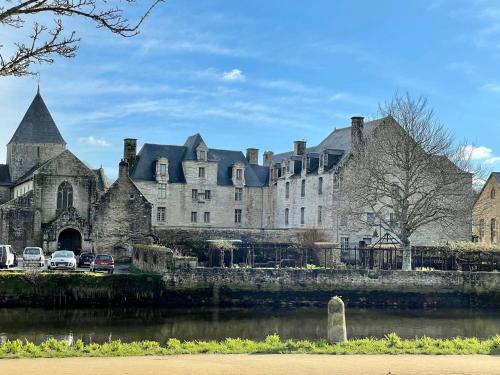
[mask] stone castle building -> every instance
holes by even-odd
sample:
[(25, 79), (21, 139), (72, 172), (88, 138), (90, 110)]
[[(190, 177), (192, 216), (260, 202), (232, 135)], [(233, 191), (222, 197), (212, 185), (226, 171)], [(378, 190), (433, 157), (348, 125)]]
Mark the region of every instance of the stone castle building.
[(475, 241), (494, 247), (498, 247), (499, 241), (498, 232), (500, 216), (500, 172), (492, 172), (478, 196), (474, 206), (473, 215), (474, 223), (473, 230)]
[[(69, 151), (41, 96), (38, 92), (7, 148), (7, 165), (0, 165), (0, 227), (0, 242), (12, 244), (18, 249), (26, 245), (42, 245), (48, 251), (64, 248), (90, 250), (94, 248), (122, 253), (134, 242), (147, 240), (152, 236), (160, 235), (174, 241), (181, 236), (193, 239), (224, 238), (271, 242), (290, 242), (302, 233), (315, 230), (322, 239), (347, 246), (376, 241), (383, 233), (377, 222), (366, 224), (354, 223), (338, 211), (338, 199), (342, 186), (342, 173), (349, 162), (353, 147), (369, 137), (377, 127), (391, 125), (386, 117), (365, 123), (361, 117), (353, 117), (351, 126), (334, 130), (317, 146), (307, 147), (306, 141), (295, 141), (292, 151), (275, 155), (269, 151), (263, 153), (263, 165), (259, 165), (259, 150), (250, 148), (245, 152), (209, 148), (199, 133), (188, 137), (184, 145), (144, 144), (138, 152), (136, 139), (125, 139), (123, 156), (117, 181), (110, 186), (102, 169), (91, 170)], [(424, 229), (412, 239), (413, 244), (433, 245), (450, 240), (469, 240), (471, 228), (459, 223), (450, 233), (436, 226)]]
[(58, 249), (69, 249), (77, 251), (90, 251), (96, 249), (99, 243), (99, 251), (113, 251), (120, 256), (134, 239), (148, 237), (151, 231), (151, 206), (128, 176), (128, 166), (125, 161), (120, 164), (120, 176), (115, 183), (110, 186), (103, 169), (92, 170), (80, 160), (69, 150), (39, 92), (38, 91), (16, 131), (7, 146), (7, 164), (0, 167), (0, 242), (11, 244), (19, 252), (26, 246), (41, 246), (47, 252), (52, 252)]

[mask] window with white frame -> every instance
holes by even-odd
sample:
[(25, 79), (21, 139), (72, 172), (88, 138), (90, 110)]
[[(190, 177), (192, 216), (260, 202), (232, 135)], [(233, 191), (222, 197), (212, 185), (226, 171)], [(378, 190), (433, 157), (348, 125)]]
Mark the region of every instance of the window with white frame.
[(162, 223), (164, 223), (166, 220), (166, 207), (157, 207), (157, 222)]
[(340, 240), (341, 246), (341, 250), (343, 251), (347, 251), (349, 248), (349, 237), (341, 237)]
[(158, 168), (158, 172), (160, 176), (166, 176), (167, 174), (167, 164), (165, 163), (160, 163)]
[(235, 223), (241, 223), (242, 221), (242, 210), (240, 209), (235, 209), (234, 217)]
[(166, 199), (167, 195), (167, 184), (161, 183), (159, 183), (158, 186), (158, 198), (161, 199)]
[(243, 191), (243, 189), (241, 188), (235, 188), (235, 201), (242, 201)]

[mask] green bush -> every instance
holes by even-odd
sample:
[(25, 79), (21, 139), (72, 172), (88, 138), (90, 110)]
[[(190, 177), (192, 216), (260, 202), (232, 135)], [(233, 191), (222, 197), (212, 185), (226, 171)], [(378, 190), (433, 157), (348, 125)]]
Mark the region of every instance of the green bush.
[(159, 342), (148, 341), (125, 343), (117, 340), (102, 344), (92, 343), (86, 344), (79, 340), (71, 344), (53, 339), (49, 339), (38, 345), (20, 340), (6, 341), (0, 344), (0, 358), (71, 357), (99, 357), (134, 356), (157, 355), (219, 353), (224, 354), (259, 353), (264, 354), (281, 353), (292, 354), (296, 353), (345, 355), (352, 354), (445, 354), (449, 355), (466, 354), (481, 354), (500, 355), (500, 335), (484, 340), (473, 338), (436, 339), (425, 336), (411, 340), (404, 340), (394, 333), (390, 333), (383, 339), (370, 338), (350, 340), (344, 343), (336, 344), (331, 344), (325, 340), (314, 341), (302, 340), (288, 340), (284, 341), (277, 335), (268, 336), (264, 341), (255, 341), (237, 338), (229, 338), (223, 341), (181, 341), (177, 339), (169, 339), (163, 347)]

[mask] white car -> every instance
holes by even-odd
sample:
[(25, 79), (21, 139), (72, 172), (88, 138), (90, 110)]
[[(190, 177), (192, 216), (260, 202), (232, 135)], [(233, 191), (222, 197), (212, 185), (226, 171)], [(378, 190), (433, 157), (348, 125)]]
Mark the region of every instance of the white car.
[(0, 267), (4, 267), (8, 269), (10, 267), (15, 265), (16, 263), (16, 257), (10, 245), (0, 245)]
[(38, 266), (42, 267), (45, 266), (45, 257), (43, 251), (40, 247), (26, 247), (23, 252), (23, 265), (24, 267), (31, 266)]
[(76, 270), (77, 264), (76, 257), (73, 251), (64, 250), (60, 250), (53, 253), (48, 266), (49, 270), (61, 269), (70, 270)]

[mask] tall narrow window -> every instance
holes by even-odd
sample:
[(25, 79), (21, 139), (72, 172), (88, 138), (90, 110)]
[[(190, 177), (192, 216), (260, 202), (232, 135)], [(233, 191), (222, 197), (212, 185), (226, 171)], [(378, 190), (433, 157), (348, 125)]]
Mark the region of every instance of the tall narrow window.
[(159, 164), (159, 175), (162, 176), (166, 176), (167, 174), (167, 164), (163, 163)]
[(494, 217), (492, 220), (491, 218), (491, 243), (497, 243), (497, 221)]
[(238, 180), (242, 180), (243, 176), (243, 170), (241, 169), (237, 169), (236, 172), (236, 179)]
[(196, 189), (192, 189), (192, 200), (197, 201), (198, 199), (198, 190)]
[(157, 221), (160, 223), (164, 223), (166, 220), (166, 208), (164, 207), (158, 207), (157, 210)]
[(318, 206), (318, 214), (317, 221), (320, 226), (322, 223), (322, 206)]
[(71, 185), (69, 182), (65, 181), (59, 185), (57, 197), (57, 209), (59, 210), (68, 208), (73, 206), (73, 190)]
[(197, 223), (197, 212), (191, 212), (191, 222), (193, 223)]
[(349, 237), (341, 237), (340, 241), (341, 243), (341, 251), (345, 251), (349, 250)]
[(485, 232), (485, 224), (484, 219), (481, 219), (479, 223), (479, 236), (480, 242), (484, 242)]
[(286, 182), (285, 187), (285, 198), (287, 199), (289, 198), (290, 190), (290, 182)]
[(199, 167), (199, 177), (201, 178), (205, 178), (205, 168), (203, 167)]
[(235, 201), (242, 201), (243, 189), (241, 188), (235, 188)]
[(324, 157), (323, 153), (320, 157), (319, 163), (319, 167), (322, 168), (323, 168), (324, 164)]
[(492, 187), (490, 194), (491, 199), (495, 199), (496, 197), (496, 190), (493, 188)]
[(211, 198), (211, 190), (205, 190), (204, 196), (205, 198), (205, 200), (210, 200)]
[(235, 212), (235, 223), (241, 223), (242, 221), (242, 210), (240, 209), (236, 209)]
[(158, 185), (158, 198), (161, 199), (166, 199), (167, 195), (167, 184), (161, 183), (159, 184)]
[(200, 159), (201, 160), (206, 160), (206, 151), (202, 150), (199, 151)]
[(303, 206), (300, 211), (300, 223), (303, 224), (305, 223), (305, 209)]
[(301, 197), (305, 197), (306, 187), (306, 182), (304, 178), (301, 182)]
[(204, 223), (210, 223), (210, 212), (204, 212)]
[(323, 177), (319, 177), (318, 182), (318, 194), (321, 195), (323, 194)]
[(285, 210), (285, 225), (289, 225), (289, 210), (287, 207)]

